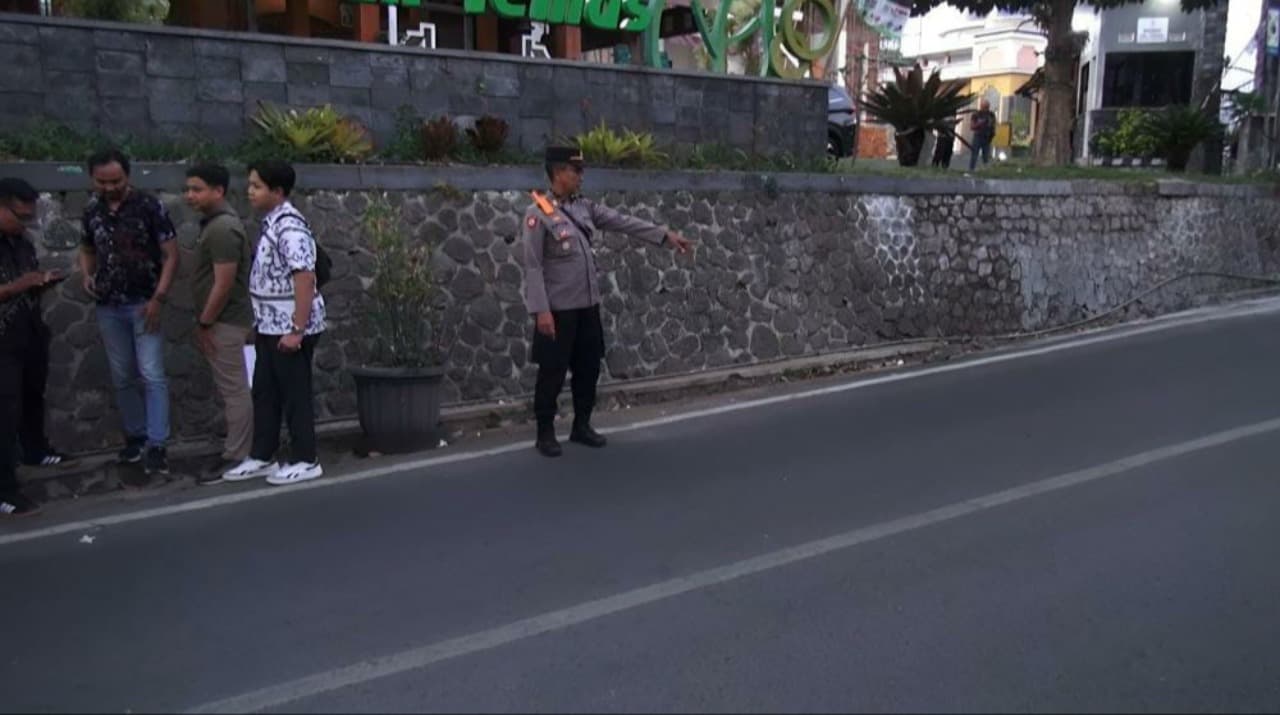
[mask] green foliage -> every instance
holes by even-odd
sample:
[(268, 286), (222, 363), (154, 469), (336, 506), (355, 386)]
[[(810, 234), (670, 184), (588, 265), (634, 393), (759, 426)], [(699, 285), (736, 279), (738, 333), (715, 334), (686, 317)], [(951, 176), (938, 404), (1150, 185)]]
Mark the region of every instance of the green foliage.
[(950, 121), (967, 108), (972, 100), (972, 95), (965, 92), (968, 83), (957, 81), (943, 81), (938, 70), (933, 70), (926, 80), (921, 66), (917, 65), (905, 72), (898, 67), (893, 68), (894, 81), (867, 95), (862, 104), (863, 108), (874, 118), (893, 127), (900, 132), (918, 130), (933, 131), (951, 128)]
[(1117, 123), (1111, 127), (1098, 132), (1090, 139), (1093, 151), (1104, 157), (1134, 157), (1146, 159), (1157, 157), (1165, 159), (1171, 170), (1178, 171), (1185, 169), (1191, 152), (1202, 142), (1221, 134), (1222, 124), (1195, 108), (1183, 105), (1154, 111), (1131, 109), (1120, 112)]
[(472, 147), (482, 155), (489, 156), (499, 153), (505, 145), (509, 132), (509, 126), (506, 121), (498, 117), (485, 115), (478, 118), (472, 128), (468, 128), (466, 132)]
[(88, 19), (155, 24), (163, 23), (169, 12), (169, 2), (165, 0), (65, 0), (61, 5), (61, 12), (68, 16)]
[(358, 162), (370, 156), (373, 151), (373, 142), (367, 130), (359, 122), (343, 116), (329, 105), (303, 110), (281, 110), (261, 101), (259, 113), (251, 120), (258, 130), (248, 145), (250, 151), (270, 154), (272, 149), (279, 151), (276, 158), (294, 161)]
[(457, 127), (449, 116), (440, 116), (423, 123), (420, 128), (422, 155), (427, 161), (441, 161), (449, 158), (455, 154), (458, 146), (458, 134)]
[(10, 160), (83, 162), (96, 150), (106, 147), (116, 147), (139, 161), (183, 161), (188, 162), (217, 159), (226, 153), (204, 138), (164, 140), (140, 140), (127, 136), (113, 136), (92, 132), (84, 132), (64, 125), (41, 122), (33, 122), (25, 128), (0, 135), (0, 158)]
[(1151, 158), (1157, 154), (1158, 148), (1150, 128), (1150, 115), (1146, 110), (1136, 109), (1121, 110), (1114, 126), (1098, 131), (1090, 141), (1094, 151), (1106, 157), (1126, 157)]
[(914, 166), (918, 163), (926, 135), (939, 131), (948, 136), (954, 131), (955, 118), (970, 105), (973, 95), (966, 93), (967, 81), (943, 81), (938, 70), (933, 70), (926, 80), (922, 67), (916, 65), (906, 71), (894, 66), (894, 81), (868, 94), (861, 105), (875, 119), (894, 127), (899, 161), (904, 166)]
[(374, 257), (374, 271), (367, 295), (372, 304), (366, 315), (373, 333), (373, 356), (376, 365), (388, 367), (422, 367), (438, 365), (440, 361), (441, 295), (432, 271), (432, 246), (426, 242), (412, 238), (404, 226), (400, 210), (389, 203), (384, 195), (371, 201), (362, 218), (362, 227)]
[(1185, 170), (1192, 151), (1202, 142), (1221, 135), (1223, 126), (1215, 119), (1193, 107), (1187, 106), (1173, 106), (1149, 115), (1146, 123), (1146, 127), (1157, 154), (1165, 158), (1170, 169), (1174, 171)]
[(668, 161), (668, 156), (658, 151), (656, 141), (652, 134), (635, 132), (627, 129), (618, 132), (609, 127), (602, 121), (598, 126), (573, 138), (571, 142), (581, 150), (586, 162), (597, 165), (635, 168), (656, 166)]
[(422, 135), (420, 129), (422, 121), (413, 108), (408, 105), (401, 105), (395, 112), (395, 131), (394, 138), (384, 149), (383, 156), (396, 162), (413, 162), (421, 160), (423, 154)]

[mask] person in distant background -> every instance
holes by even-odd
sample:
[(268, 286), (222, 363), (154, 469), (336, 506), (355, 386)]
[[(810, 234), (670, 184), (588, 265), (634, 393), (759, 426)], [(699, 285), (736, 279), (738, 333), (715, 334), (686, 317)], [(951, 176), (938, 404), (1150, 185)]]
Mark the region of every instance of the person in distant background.
[(980, 155), (984, 165), (990, 163), (992, 144), (996, 129), (996, 118), (990, 107), (990, 102), (984, 99), (980, 102), (978, 110), (971, 115), (970, 126), (973, 137), (970, 157), (969, 170), (974, 171), (977, 167), (977, 163)]

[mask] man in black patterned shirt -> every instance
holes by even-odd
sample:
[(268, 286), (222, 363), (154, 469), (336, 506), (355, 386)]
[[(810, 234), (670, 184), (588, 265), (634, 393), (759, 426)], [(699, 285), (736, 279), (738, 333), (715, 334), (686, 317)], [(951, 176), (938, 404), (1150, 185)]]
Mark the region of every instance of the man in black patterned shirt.
[[(143, 462), (147, 474), (168, 474), (166, 446), (169, 435), (169, 406), (168, 383), (163, 360), (164, 338), (160, 330), (161, 313), (177, 269), (178, 251), (174, 228), (162, 201), (129, 185), (130, 162), (119, 151), (109, 150), (93, 155), (88, 164), (95, 194), (84, 213), (80, 261), (85, 290), (97, 299), (97, 317), (117, 394), (117, 407), (123, 420), (126, 443), (118, 458), (123, 463)], [(124, 479), (126, 486), (142, 486), (130, 475)]]
[(41, 317), (40, 296), (43, 291), (63, 278), (60, 272), (39, 270), (35, 248), (26, 238), (27, 228), (36, 221), (37, 192), (28, 183), (18, 179), (0, 179), (0, 517), (31, 514), (39, 508), (19, 492), (16, 474), (17, 455), (15, 447), (21, 446), (25, 462), (39, 464), (56, 464), (62, 457), (48, 446), (44, 426), (44, 391), (47, 377), (49, 332)]

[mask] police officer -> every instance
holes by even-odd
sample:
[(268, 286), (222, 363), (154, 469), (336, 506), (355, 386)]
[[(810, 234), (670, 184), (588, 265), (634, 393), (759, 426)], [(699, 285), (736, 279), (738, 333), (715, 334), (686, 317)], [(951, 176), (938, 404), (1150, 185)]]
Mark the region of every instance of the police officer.
[(554, 428), (558, 398), (569, 371), (575, 416), (569, 440), (599, 449), (607, 440), (590, 426), (604, 348), (604, 338), (599, 305), (601, 297), (593, 246), (600, 238), (600, 231), (613, 231), (685, 253), (690, 249), (690, 242), (679, 234), (636, 218), (627, 216), (579, 195), (584, 163), (580, 151), (570, 147), (548, 147), (545, 152), (546, 169), (551, 185), (551, 194), (533, 193), (534, 202), (525, 213), (523, 239), (527, 308), (536, 320), (531, 359), (539, 366), (535, 391), (534, 409), (537, 422), (536, 448), (543, 456), (556, 457), (562, 453)]

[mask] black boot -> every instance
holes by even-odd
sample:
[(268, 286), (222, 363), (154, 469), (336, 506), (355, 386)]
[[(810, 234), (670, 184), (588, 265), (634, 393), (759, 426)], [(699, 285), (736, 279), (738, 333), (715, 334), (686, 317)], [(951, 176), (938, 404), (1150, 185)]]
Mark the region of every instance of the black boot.
[(554, 423), (543, 424), (541, 422), (538, 426), (535, 447), (539, 453), (546, 457), (558, 457), (562, 455), (562, 449), (560, 444), (557, 439), (554, 428)]
[(570, 436), (570, 441), (594, 448), (601, 448), (607, 445), (607, 439), (592, 428), (588, 422), (575, 420)]

